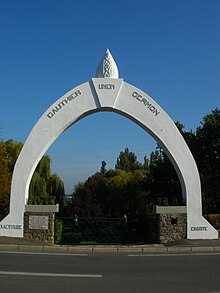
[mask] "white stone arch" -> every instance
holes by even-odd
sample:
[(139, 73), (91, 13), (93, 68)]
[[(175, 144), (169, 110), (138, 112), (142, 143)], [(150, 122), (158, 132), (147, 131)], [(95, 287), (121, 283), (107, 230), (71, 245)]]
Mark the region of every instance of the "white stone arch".
[(28, 198), (29, 185), (34, 171), (38, 163), (47, 150), (56, 139), (69, 127), (77, 121), (90, 114), (101, 111), (110, 111), (115, 112), (129, 118), (145, 130), (161, 145), (173, 164), (177, 172), (181, 184), (183, 197), (186, 201), (187, 209), (187, 239), (213, 239), (218, 238), (218, 233), (207, 221), (202, 215), (201, 190), (199, 175), (196, 164), (188, 147), (179, 131), (172, 120), (166, 113), (152, 98), (142, 91), (118, 78), (114, 78), (110, 77), (94, 78), (89, 82), (79, 85), (68, 92), (59, 99), (52, 105), (48, 109), (41, 117), (30, 133), (23, 147), (15, 166), (12, 180), (10, 206), (10, 212), (8, 216), (0, 222), (0, 236), (4, 236), (23, 237), (23, 219), (25, 208)]

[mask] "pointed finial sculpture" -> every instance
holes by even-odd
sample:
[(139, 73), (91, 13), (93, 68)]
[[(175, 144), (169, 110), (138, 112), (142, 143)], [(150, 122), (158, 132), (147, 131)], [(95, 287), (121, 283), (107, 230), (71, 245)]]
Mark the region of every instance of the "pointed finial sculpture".
[(107, 49), (105, 54), (99, 65), (97, 69), (96, 76), (98, 78), (119, 78), (119, 75), (117, 66), (109, 50), (110, 49)]

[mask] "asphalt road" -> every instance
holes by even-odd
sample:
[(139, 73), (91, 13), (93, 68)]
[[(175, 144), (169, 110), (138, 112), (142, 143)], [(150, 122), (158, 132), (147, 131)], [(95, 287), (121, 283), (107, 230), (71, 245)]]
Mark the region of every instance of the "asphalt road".
[(220, 292), (220, 273), (219, 269), (220, 259), (220, 254), (175, 254), (171, 255), (165, 254), (160, 255), (132, 254), (134, 255), (122, 254), (87, 254), (71, 255), (48, 253), (27, 253), (11, 252), (0, 252), (0, 293), (20, 293), (50, 292), (54, 293), (58, 292), (97, 293), (119, 293), (166, 292), (194, 292), (204, 292), (208, 293), (215, 292)]

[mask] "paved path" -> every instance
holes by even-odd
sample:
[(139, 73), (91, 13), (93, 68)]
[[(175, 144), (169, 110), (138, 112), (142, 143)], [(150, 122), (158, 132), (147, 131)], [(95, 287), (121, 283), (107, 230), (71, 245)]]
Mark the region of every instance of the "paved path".
[(8, 237), (0, 237), (0, 250), (8, 250), (31, 251), (48, 251), (68, 253), (80, 252), (91, 253), (95, 252), (106, 253), (116, 253), (120, 252), (131, 253), (178, 253), (199, 252), (203, 252), (220, 253), (220, 239), (214, 240), (187, 240), (187, 239), (174, 242), (167, 246), (160, 244), (133, 245), (77, 245), (71, 246), (46, 244), (46, 243), (29, 239)]

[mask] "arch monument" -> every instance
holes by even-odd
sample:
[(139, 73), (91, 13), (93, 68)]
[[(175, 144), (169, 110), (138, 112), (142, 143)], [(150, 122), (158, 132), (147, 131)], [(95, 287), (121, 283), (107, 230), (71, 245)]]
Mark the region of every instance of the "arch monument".
[(109, 111), (117, 113), (128, 118), (141, 127), (156, 140), (158, 144), (162, 147), (174, 166), (179, 178), (181, 184), (182, 194), (186, 204), (187, 210), (187, 239), (218, 239), (218, 232), (202, 215), (201, 187), (199, 174), (193, 157), (187, 145), (179, 131), (172, 120), (164, 110), (149, 96), (143, 91), (119, 78), (118, 69), (116, 64), (109, 50), (107, 50), (97, 69), (96, 78), (75, 87), (60, 98), (46, 110), (34, 127), (28, 137), (17, 160), (14, 170), (12, 179), (10, 203), (10, 212), (0, 223), (0, 236), (23, 237), (24, 233), (24, 218), (25, 206), (28, 200), (29, 186), (33, 173), (39, 161), (54, 141), (69, 127), (86, 116), (99, 111)]

